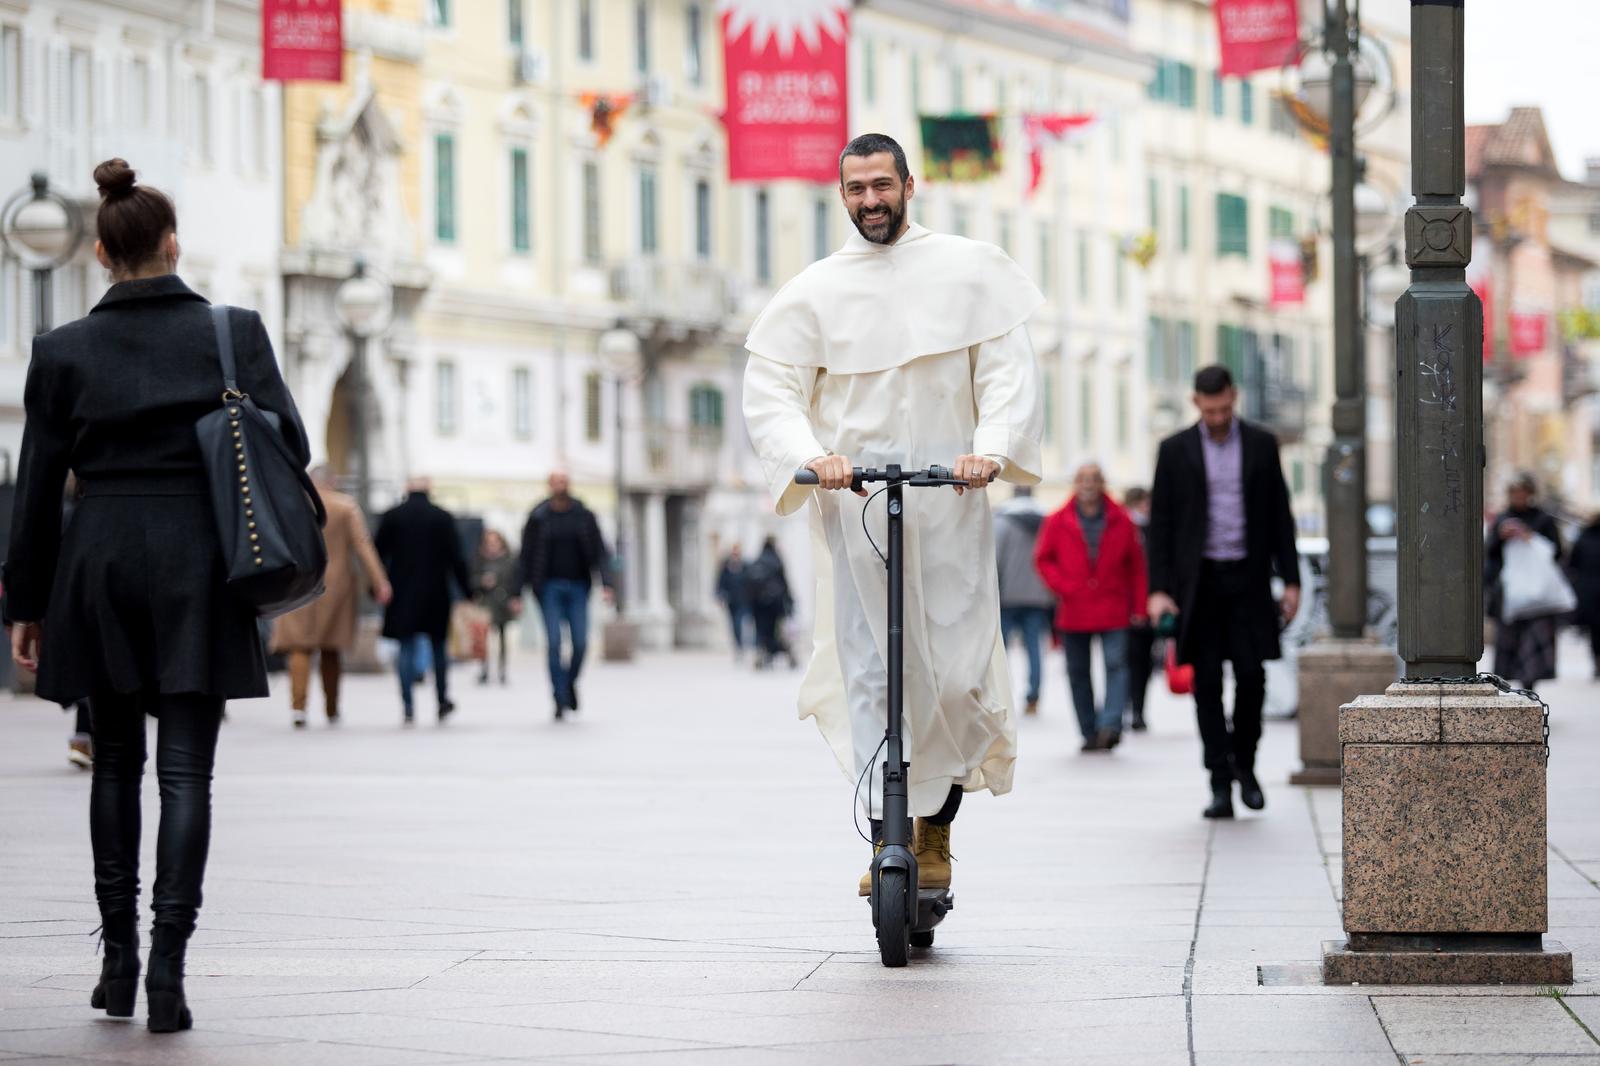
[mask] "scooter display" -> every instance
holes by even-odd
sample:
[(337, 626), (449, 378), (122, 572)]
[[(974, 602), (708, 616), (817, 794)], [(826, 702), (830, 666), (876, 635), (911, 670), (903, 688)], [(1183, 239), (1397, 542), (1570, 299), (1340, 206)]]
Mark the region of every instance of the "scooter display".
[[(887, 549), (884, 556), (888, 581), (887, 634), (887, 718), (882, 781), (883, 846), (872, 862), (869, 903), (882, 963), (889, 968), (906, 966), (911, 947), (928, 948), (934, 943), (934, 929), (954, 907), (954, 895), (947, 889), (919, 889), (917, 863), (912, 845), (913, 828), (908, 804), (909, 766), (905, 759), (902, 732), (904, 685), (904, 589), (903, 566), (904, 488), (965, 486), (969, 483), (955, 478), (949, 468), (934, 466), (921, 470), (905, 470), (894, 464), (881, 469), (854, 468), (851, 488), (858, 491), (868, 484), (882, 483), (887, 500)], [(798, 485), (818, 485), (818, 474), (803, 468), (794, 477)]]

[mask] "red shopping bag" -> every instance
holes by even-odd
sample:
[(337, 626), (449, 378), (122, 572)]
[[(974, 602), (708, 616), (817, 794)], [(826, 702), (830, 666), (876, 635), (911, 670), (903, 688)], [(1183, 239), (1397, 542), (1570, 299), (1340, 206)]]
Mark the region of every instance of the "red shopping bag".
[(1179, 663), (1177, 657), (1177, 640), (1167, 640), (1164, 657), (1166, 679), (1170, 692), (1180, 695), (1191, 693), (1193, 689), (1194, 671), (1192, 664)]

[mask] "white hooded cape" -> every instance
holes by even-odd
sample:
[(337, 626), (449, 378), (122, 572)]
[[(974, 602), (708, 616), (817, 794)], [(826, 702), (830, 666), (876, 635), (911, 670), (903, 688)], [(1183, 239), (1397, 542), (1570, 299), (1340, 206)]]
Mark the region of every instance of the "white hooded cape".
[[(877, 780), (886, 715), (887, 582), (884, 565), (861, 527), (866, 499), (793, 485), (794, 471), (818, 455), (843, 453), (859, 466), (950, 464), (961, 453), (987, 454), (1001, 462), (1003, 479), (1027, 485), (1040, 479), (1041, 396), (1025, 322), (1044, 300), (1027, 276), (997, 247), (912, 226), (893, 246), (875, 245), (854, 234), (840, 251), (808, 268), (781, 290), (751, 328), (744, 400), (746, 421), (780, 514), (810, 506), (817, 576), (814, 654), (800, 692), (800, 717), (813, 717), (852, 782), (870, 765)], [(1000, 635), (993, 533), (986, 493), (942, 489), (905, 490), (905, 716), (912, 813), (922, 817), (938, 812), (952, 786), (1009, 792), (1016, 750), (1009, 674)], [(886, 544), (884, 500), (879, 496), (865, 513), (876, 544)], [(873, 817), (880, 814), (881, 779), (868, 792)]]

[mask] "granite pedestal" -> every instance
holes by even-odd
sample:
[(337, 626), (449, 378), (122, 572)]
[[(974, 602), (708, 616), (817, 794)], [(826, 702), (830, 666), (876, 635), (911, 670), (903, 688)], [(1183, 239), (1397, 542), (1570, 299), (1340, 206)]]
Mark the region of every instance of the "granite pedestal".
[(1343, 763), (1343, 925), (1348, 939), (1324, 944), (1325, 983), (1448, 984), (1571, 984), (1572, 956), (1558, 945), (1542, 942), (1547, 929), (1546, 755), (1542, 709), (1536, 702), (1483, 685), (1395, 684), (1381, 696), (1363, 696), (1340, 708), (1339, 729)]
[(1339, 737), (1339, 713), (1341, 706), (1364, 693), (1383, 691), (1399, 674), (1399, 662), (1393, 652), (1372, 638), (1350, 639), (1325, 638), (1305, 647), (1297, 655), (1299, 701), (1296, 715), (1302, 768), (1290, 774), (1292, 785), (1338, 785), (1341, 781), (1341, 753)]

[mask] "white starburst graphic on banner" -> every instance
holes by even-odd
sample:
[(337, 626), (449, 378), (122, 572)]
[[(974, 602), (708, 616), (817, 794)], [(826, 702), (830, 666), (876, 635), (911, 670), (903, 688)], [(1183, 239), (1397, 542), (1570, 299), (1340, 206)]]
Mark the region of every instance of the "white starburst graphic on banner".
[(735, 41), (748, 29), (752, 29), (751, 51), (761, 53), (775, 38), (781, 56), (790, 56), (797, 42), (803, 42), (807, 50), (814, 52), (819, 48), (823, 33), (841, 42), (846, 41), (849, 0), (720, 0), (719, 9), (730, 16), (727, 40)]

